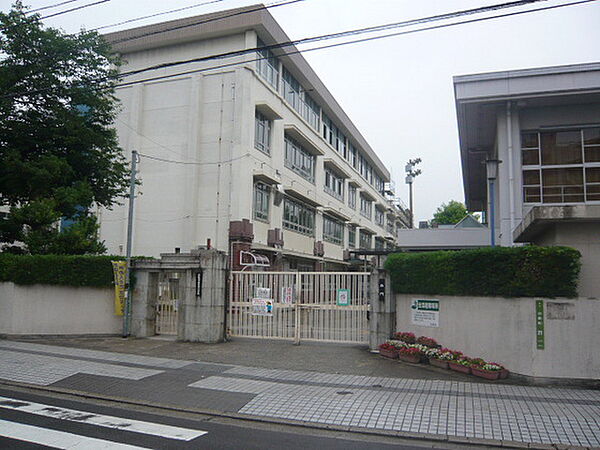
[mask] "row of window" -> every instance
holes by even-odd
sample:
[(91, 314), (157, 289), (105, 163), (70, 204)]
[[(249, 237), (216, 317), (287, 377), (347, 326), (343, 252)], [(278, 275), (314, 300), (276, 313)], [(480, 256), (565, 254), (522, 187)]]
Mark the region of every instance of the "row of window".
[(600, 201), (600, 127), (560, 131), (524, 132), (521, 136), (521, 143), (523, 186), (523, 198), (525, 203), (579, 203)]
[[(350, 141), (341, 130), (329, 117), (322, 113), (321, 108), (315, 100), (310, 97), (297, 79), (282, 65), (271, 51), (267, 49), (258, 50), (257, 65), (257, 72), (272, 86), (281, 93), (284, 98), (317, 132), (321, 131), (323, 138), (354, 167), (367, 182), (373, 186), (380, 193), (384, 193), (384, 179), (377, 174), (373, 167), (358, 149)], [(258, 47), (264, 47), (264, 43), (258, 39)]]
[[(309, 236), (314, 236), (315, 230), (315, 209), (298, 200), (286, 197), (283, 202), (283, 218), (282, 225), (284, 229), (291, 230)], [(269, 216), (270, 194), (270, 189), (265, 183), (257, 182), (254, 187), (254, 199), (253, 204), (254, 218), (263, 221), (268, 221)], [(329, 242), (339, 245), (343, 245), (345, 225), (342, 221), (327, 215), (323, 215), (323, 240)], [(361, 230), (359, 234), (359, 242), (360, 248), (371, 248), (371, 234)], [(348, 233), (349, 247), (354, 248), (356, 245), (356, 226), (348, 226)], [(384, 239), (380, 238), (376, 238), (376, 247), (379, 239), (384, 243)]]

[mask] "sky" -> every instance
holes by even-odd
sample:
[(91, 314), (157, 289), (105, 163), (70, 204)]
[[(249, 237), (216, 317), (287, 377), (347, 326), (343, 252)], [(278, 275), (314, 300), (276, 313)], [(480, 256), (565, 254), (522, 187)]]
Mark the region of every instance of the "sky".
[[(458, 75), (600, 61), (600, 0), (589, 3), (426, 31), (305, 53), (305, 57), (392, 174), (398, 196), (408, 205), (408, 188), (404, 181), (404, 168), (408, 159), (420, 157), (422, 174), (413, 182), (415, 222), (430, 219), (438, 206), (451, 200), (464, 201), (452, 77)], [(425, 17), (505, 2), (506, 0), (304, 0), (297, 3), (269, 9), (271, 13), (290, 37), (295, 39)], [(159, 12), (204, 3), (208, 0), (109, 0), (100, 4), (44, 20), (45, 25), (61, 28), (70, 33), (93, 28)], [(257, 3), (251, 0), (220, 0), (184, 11), (107, 29), (108, 32)], [(510, 10), (517, 11), (569, 3), (574, 0), (546, 0), (532, 5)], [(49, 14), (99, 0), (79, 0), (44, 12)], [(62, 0), (24, 0), (25, 4), (35, 8), (56, 4)], [(7, 11), (12, 1), (0, 0), (0, 10)], [(434, 23), (440, 24), (475, 18), (470, 17)], [(480, 17), (503, 13), (496, 12), (476, 16)], [(403, 30), (422, 28), (425, 24)]]

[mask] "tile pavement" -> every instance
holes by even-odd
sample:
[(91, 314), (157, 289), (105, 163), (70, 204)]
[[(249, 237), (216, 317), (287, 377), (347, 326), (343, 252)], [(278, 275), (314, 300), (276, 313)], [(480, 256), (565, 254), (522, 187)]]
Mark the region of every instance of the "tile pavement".
[(0, 379), (55, 386), (128, 398), (139, 401), (247, 414), (263, 417), (347, 427), (352, 426), (384, 431), (400, 431), (540, 444), (559, 444), (600, 448), (600, 391), (579, 389), (564, 389), (441, 380), (382, 377), (259, 368), (185, 361), (163, 358), (0, 340)]

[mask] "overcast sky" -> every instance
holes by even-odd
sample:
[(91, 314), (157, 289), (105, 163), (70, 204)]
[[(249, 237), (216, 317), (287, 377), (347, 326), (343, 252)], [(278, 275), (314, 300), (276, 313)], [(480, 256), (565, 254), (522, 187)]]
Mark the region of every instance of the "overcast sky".
[[(600, 61), (600, 0), (591, 3), (440, 29), (306, 53), (305, 57), (391, 172), (396, 182), (396, 194), (408, 204), (408, 192), (403, 173), (408, 158), (421, 157), (423, 174), (415, 180), (415, 221), (430, 219), (437, 206), (452, 199), (464, 201), (452, 81), (454, 75)], [(271, 13), (292, 39), (412, 19), (499, 3), (505, 0), (306, 0), (295, 4), (272, 8)], [(88, 29), (158, 12), (201, 3), (203, 0), (110, 0), (108, 2), (45, 20), (46, 25), (63, 28), (66, 32), (75, 32), (84, 27)], [(257, 1), (225, 0), (219, 2), (106, 30), (111, 31), (257, 3)], [(565, 4), (569, 0), (547, 0), (518, 10)], [(23, 2), (35, 8), (58, 3), (62, 0), (31, 0)], [(96, 1), (83, 0), (43, 12), (47, 14)], [(13, 1), (0, 0), (1, 10), (7, 10)]]

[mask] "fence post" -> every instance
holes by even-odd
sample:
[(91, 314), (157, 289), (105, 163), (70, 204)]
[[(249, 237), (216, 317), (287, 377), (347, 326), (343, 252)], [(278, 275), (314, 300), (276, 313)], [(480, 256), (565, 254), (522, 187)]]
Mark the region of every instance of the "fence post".
[[(389, 275), (383, 267), (387, 257), (381, 257), (373, 266), (370, 279), (371, 286), (370, 293), (370, 322), (369, 345), (371, 351), (376, 351), (381, 343), (390, 338), (396, 327), (396, 300), (391, 289), (391, 283)], [(383, 281), (383, 287), (381, 291), (384, 295), (380, 296), (380, 282)]]
[(295, 299), (294, 303), (295, 317), (294, 344), (295, 345), (300, 345), (300, 309), (299, 305), (300, 301), (301, 285), (301, 273), (297, 271), (295, 279)]

